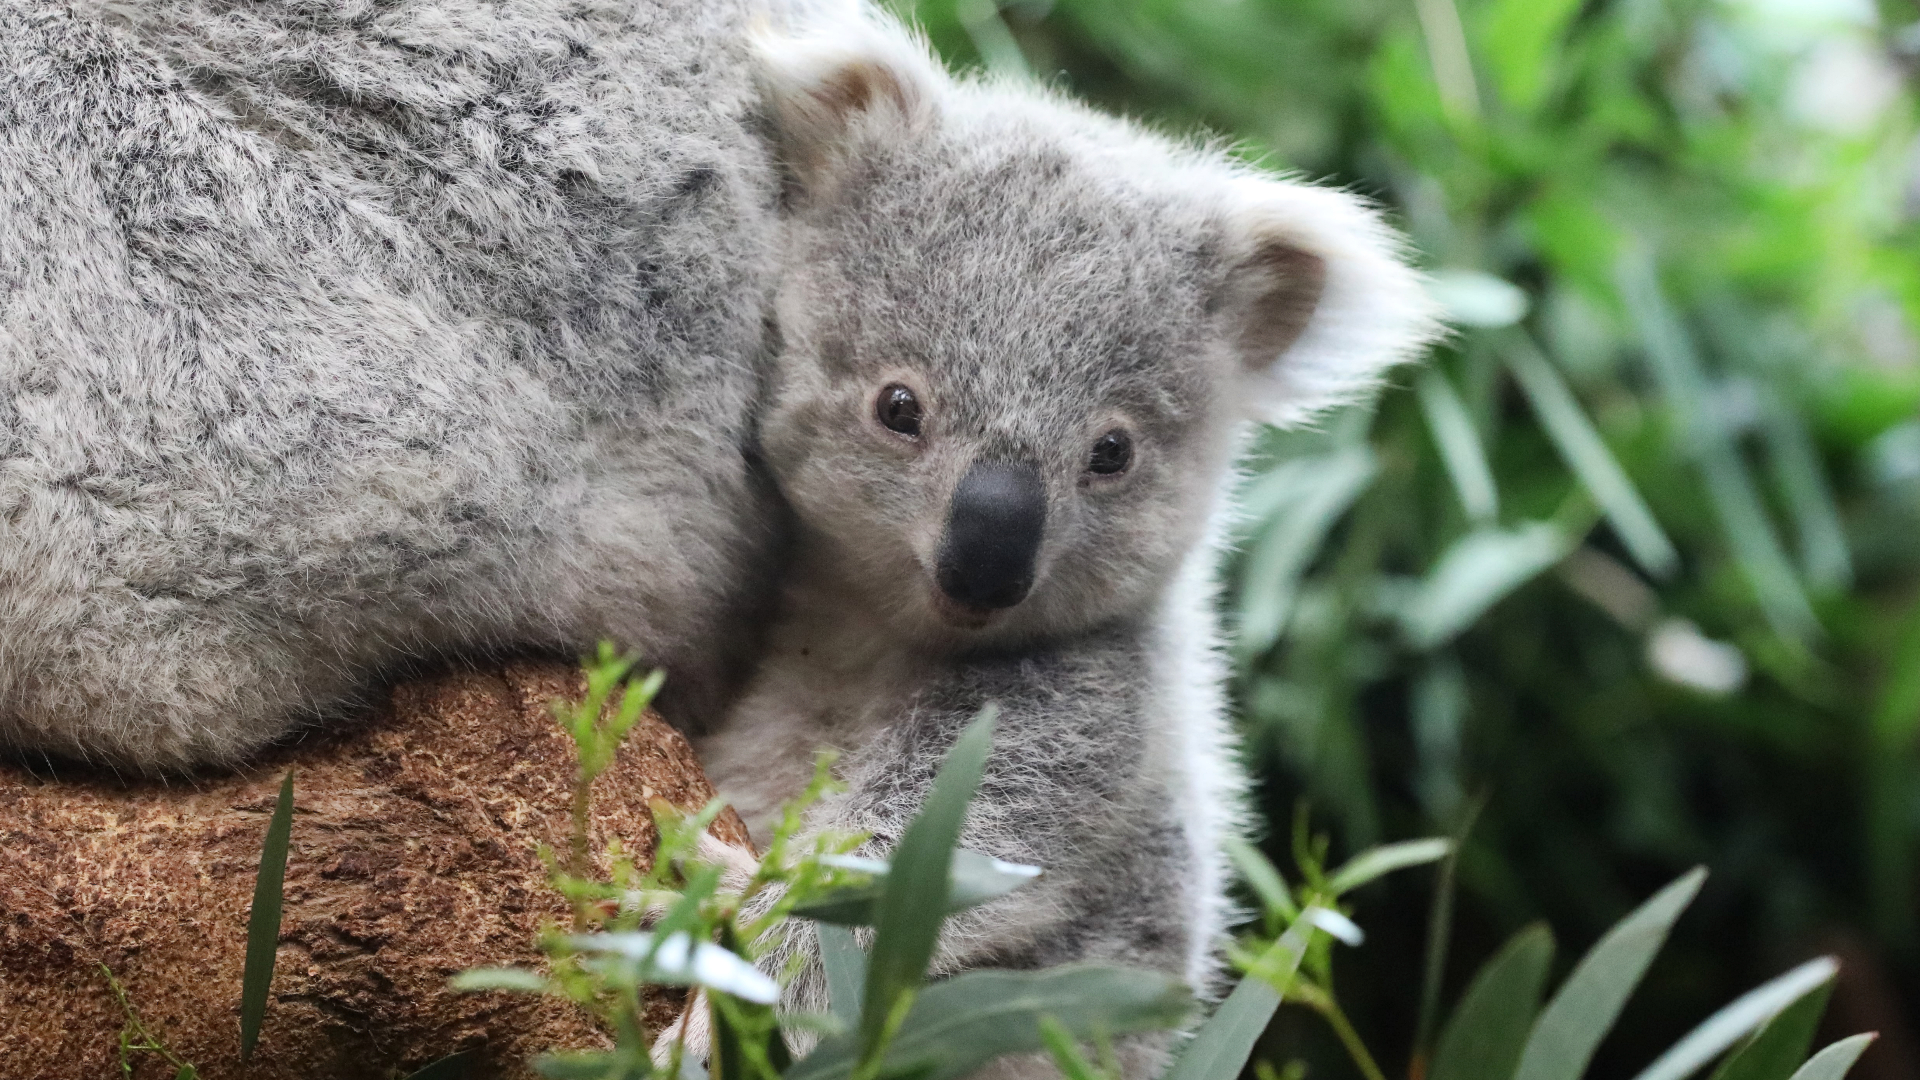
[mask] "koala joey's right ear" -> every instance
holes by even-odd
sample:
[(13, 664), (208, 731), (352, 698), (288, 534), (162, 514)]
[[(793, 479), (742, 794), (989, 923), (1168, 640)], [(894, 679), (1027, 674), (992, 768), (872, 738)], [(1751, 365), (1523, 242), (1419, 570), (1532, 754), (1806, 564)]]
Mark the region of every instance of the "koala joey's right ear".
[(885, 16), (849, 7), (842, 14), (814, 19), (798, 33), (762, 32), (755, 40), (762, 82), (777, 145), (784, 164), (808, 194), (821, 194), (863, 148), (897, 141), (930, 128), (937, 112), (937, 99), (950, 79), (925, 46), (905, 29)]
[(1352, 401), (1373, 387), (1388, 367), (1415, 358), (1443, 329), (1420, 275), (1406, 263), (1403, 242), (1364, 201), (1344, 191), (1243, 174), (1233, 180), (1229, 216), (1230, 264), (1215, 305), (1226, 321), (1225, 332), (1243, 367), (1244, 396), (1255, 418), (1283, 425), (1299, 423), (1330, 406)]

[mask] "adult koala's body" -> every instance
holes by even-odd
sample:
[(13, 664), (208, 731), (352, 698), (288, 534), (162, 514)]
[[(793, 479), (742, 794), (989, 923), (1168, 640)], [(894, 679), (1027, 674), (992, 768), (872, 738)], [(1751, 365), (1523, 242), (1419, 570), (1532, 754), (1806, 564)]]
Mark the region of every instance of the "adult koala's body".
[(750, 638), (738, 629), (765, 558), (768, 513), (746, 457), (775, 251), (776, 165), (756, 126), (746, 0), (144, 0), (129, 4), (0, 0), (0, 743), (150, 769), (235, 759), (411, 659), (500, 647), (576, 648), (608, 635), (670, 668), (682, 719), (697, 723)]

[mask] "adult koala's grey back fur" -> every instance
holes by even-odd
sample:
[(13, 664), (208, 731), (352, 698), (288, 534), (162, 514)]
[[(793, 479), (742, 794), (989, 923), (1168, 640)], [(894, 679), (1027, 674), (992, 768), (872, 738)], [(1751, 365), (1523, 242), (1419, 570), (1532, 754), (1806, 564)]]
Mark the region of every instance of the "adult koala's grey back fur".
[(777, 181), (755, 126), (744, 0), (144, 0), (126, 4), (0, 0), (0, 744), (154, 769), (236, 758), (411, 658), (507, 646), (571, 648), (612, 635), (669, 667), (686, 716), (701, 712), (744, 637), (736, 632), (766, 532), (762, 497), (744, 453), (762, 346)]

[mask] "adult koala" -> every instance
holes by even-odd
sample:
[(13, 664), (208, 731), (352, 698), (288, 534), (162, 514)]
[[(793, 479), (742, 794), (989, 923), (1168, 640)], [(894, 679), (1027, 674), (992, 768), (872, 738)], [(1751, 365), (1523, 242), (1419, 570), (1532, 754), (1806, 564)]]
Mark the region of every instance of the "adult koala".
[(695, 727), (714, 709), (752, 638), (741, 629), (767, 565), (771, 514), (747, 456), (775, 265), (776, 161), (758, 129), (746, 0), (139, 0), (0, 0), (0, 744), (152, 771), (234, 760), (421, 658), (507, 648), (576, 649), (610, 636), (671, 671), (668, 712)]

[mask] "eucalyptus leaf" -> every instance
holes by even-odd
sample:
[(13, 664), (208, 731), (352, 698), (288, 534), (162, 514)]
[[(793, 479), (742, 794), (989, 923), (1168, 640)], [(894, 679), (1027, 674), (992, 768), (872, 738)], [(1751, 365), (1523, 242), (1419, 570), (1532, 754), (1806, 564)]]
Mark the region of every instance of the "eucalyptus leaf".
[(1379, 468), (1370, 448), (1362, 443), (1311, 459), (1303, 459), (1283, 465), (1249, 492), (1249, 514), (1265, 510), (1241, 575), (1241, 621), (1237, 644), (1244, 656), (1264, 654), (1279, 640), (1293, 611), (1300, 579), (1332, 528), (1373, 480)]
[(907, 827), (893, 853), (876, 914), (874, 941), (869, 961), (858, 1037), (861, 1060), (869, 1060), (881, 1050), (887, 1029), (903, 998), (914, 993), (925, 977), (945, 915), (954, 849), (969, 805), (983, 775), (998, 709), (989, 704), (954, 743), (936, 776), (920, 812)]
[(1060, 1070), (1067, 1080), (1104, 1080), (1101, 1074), (1082, 1053), (1071, 1033), (1051, 1015), (1040, 1017), (1040, 1027), (1045, 1046), (1056, 1067)]
[(1802, 570), (1807, 581), (1818, 589), (1832, 591), (1847, 588), (1853, 580), (1852, 553), (1834, 496), (1824, 472), (1818, 449), (1805, 421), (1772, 391), (1763, 391), (1763, 427), (1776, 488), (1784, 495), (1796, 526)]
[[(744, 1080), (747, 1076), (747, 1056), (742, 1033), (737, 1030), (710, 993), (705, 1002), (710, 1017), (710, 1049), (707, 1062), (709, 1075), (720, 1080)], [(774, 1041), (780, 1041), (777, 1034)]]
[[(1041, 868), (1006, 861), (959, 848), (953, 854), (945, 912), (952, 914), (992, 901), (1036, 880), (1042, 873)], [(873, 926), (879, 900), (884, 892), (888, 863), (872, 860), (861, 860), (874, 868), (875, 881), (835, 891), (794, 909), (793, 914), (820, 922), (849, 926)]]
[(1805, 963), (1749, 992), (1717, 1011), (1671, 1048), (1638, 1076), (1635, 1080), (1685, 1080), (1720, 1054), (1779, 1015), (1782, 1011), (1820, 986), (1830, 983), (1838, 971), (1838, 965), (1831, 957), (1822, 957)]
[(283, 889), (293, 811), (293, 774), (290, 769), (284, 778), (263, 846), (249, 916), (241, 1001), (241, 1060), (247, 1061), (256, 1043), (264, 1020), (276, 960), (283, 905)]
[(1539, 1009), (1554, 951), (1554, 937), (1546, 924), (1534, 924), (1518, 933), (1476, 973), (1439, 1038), (1428, 1080), (1512, 1080)]
[(1525, 316), (1530, 306), (1526, 293), (1509, 282), (1482, 271), (1462, 268), (1448, 268), (1433, 272), (1428, 283), (1429, 294), (1444, 308), (1447, 320), (1458, 325), (1489, 329), (1510, 326)]
[(1538, 1017), (1527, 1040), (1516, 1075), (1517, 1080), (1580, 1080), (1598, 1045), (1612, 1027), (1628, 997), (1637, 986), (1675, 921), (1698, 893), (1707, 871), (1698, 867), (1673, 882), (1616, 924), (1589, 950)]
[(639, 1051), (616, 1050), (607, 1052), (570, 1052), (542, 1054), (533, 1060), (534, 1070), (550, 1080), (644, 1080), (652, 1074), (651, 1064), (644, 1053)]
[(770, 1004), (779, 999), (779, 985), (737, 953), (711, 941), (694, 942), (684, 930), (661, 935), (651, 932), (631, 931), (574, 935), (564, 939), (568, 946), (586, 956), (612, 958), (626, 966), (620, 980), (625, 984), (656, 983), (703, 986), (758, 1004)]
[(1743, 1045), (1727, 1057), (1713, 1075), (1712, 1080), (1788, 1080), (1796, 1067), (1806, 1059), (1833, 985), (1827, 981), (1784, 1010)]
[(471, 969), (460, 973), (451, 979), (451, 985), (455, 990), (467, 992), (486, 991), (502, 991), (526, 993), (544, 993), (549, 987), (549, 980), (539, 973), (528, 969), (503, 967)]
[[(1004, 1054), (1043, 1050), (1046, 1044), (1041, 1020), (1049, 1016), (1075, 1039), (1175, 1027), (1184, 1020), (1192, 1008), (1191, 996), (1184, 986), (1164, 974), (1148, 970), (1096, 965), (1070, 965), (1034, 972), (987, 970), (969, 972), (921, 989), (881, 1061), (881, 1076), (912, 1072), (922, 1080), (957, 1080)], [(785, 1080), (846, 1080), (860, 1063), (860, 1043), (854, 1035), (831, 1037), (784, 1073)]]
[(1350, 946), (1358, 946), (1364, 943), (1365, 935), (1361, 928), (1344, 914), (1326, 907), (1310, 906), (1301, 913), (1301, 921), (1325, 932), (1341, 942)]
[(1452, 840), (1436, 837), (1393, 843), (1368, 849), (1345, 863), (1328, 877), (1327, 888), (1336, 895), (1341, 895), (1394, 871), (1437, 861), (1446, 857), (1452, 849)]
[(1406, 639), (1418, 649), (1432, 649), (1453, 639), (1502, 598), (1561, 560), (1573, 547), (1573, 542), (1558, 527), (1546, 522), (1534, 522), (1512, 530), (1485, 528), (1467, 534), (1450, 546), (1399, 613)]
[(1159, 1080), (1231, 1080), (1239, 1075), (1271, 1019), (1306, 954), (1313, 928), (1302, 919), (1270, 946), (1217, 1009), (1180, 1050), (1175, 1063)]
[(1674, 545), (1571, 391), (1529, 338), (1517, 333), (1507, 339), (1504, 357), (1546, 432), (1563, 459), (1604, 512), (1614, 530), (1640, 567), (1654, 577), (1670, 577), (1680, 565)]
[(1819, 622), (1777, 535), (1749, 469), (1720, 406), (1716, 405), (1695, 347), (1663, 291), (1652, 251), (1642, 243), (1624, 248), (1615, 267), (1616, 284), (1641, 336), (1643, 349), (1666, 404), (1684, 426), (1687, 449), (1696, 462), (1724, 534), (1763, 611), (1776, 632), (1791, 640), (1807, 642), (1819, 634)]
[(850, 1031), (858, 1024), (864, 995), (866, 955), (859, 947), (852, 931), (838, 925), (823, 922), (816, 925), (829, 995), (829, 1007), (833, 1015)]
[(1430, 367), (1416, 381), (1417, 396), (1430, 430), (1466, 515), (1475, 523), (1492, 523), (1498, 516), (1498, 497), (1497, 488), (1478, 432), (1466, 408), (1446, 377)]
[(1270, 918), (1284, 921), (1298, 917), (1298, 906), (1284, 880), (1271, 862), (1254, 846), (1238, 836), (1228, 836), (1224, 845), (1227, 853), (1242, 877), (1259, 897)]
[(1582, 6), (1579, 0), (1493, 0), (1477, 23), (1480, 30), (1473, 40), (1491, 73), (1493, 85), (1509, 107), (1524, 113), (1532, 112), (1550, 92), (1562, 52), (1561, 39)]
[(1843, 1080), (1858, 1058), (1877, 1037), (1877, 1033), (1862, 1033), (1841, 1040), (1826, 1047), (1816, 1054), (1791, 1075), (1790, 1080)]

